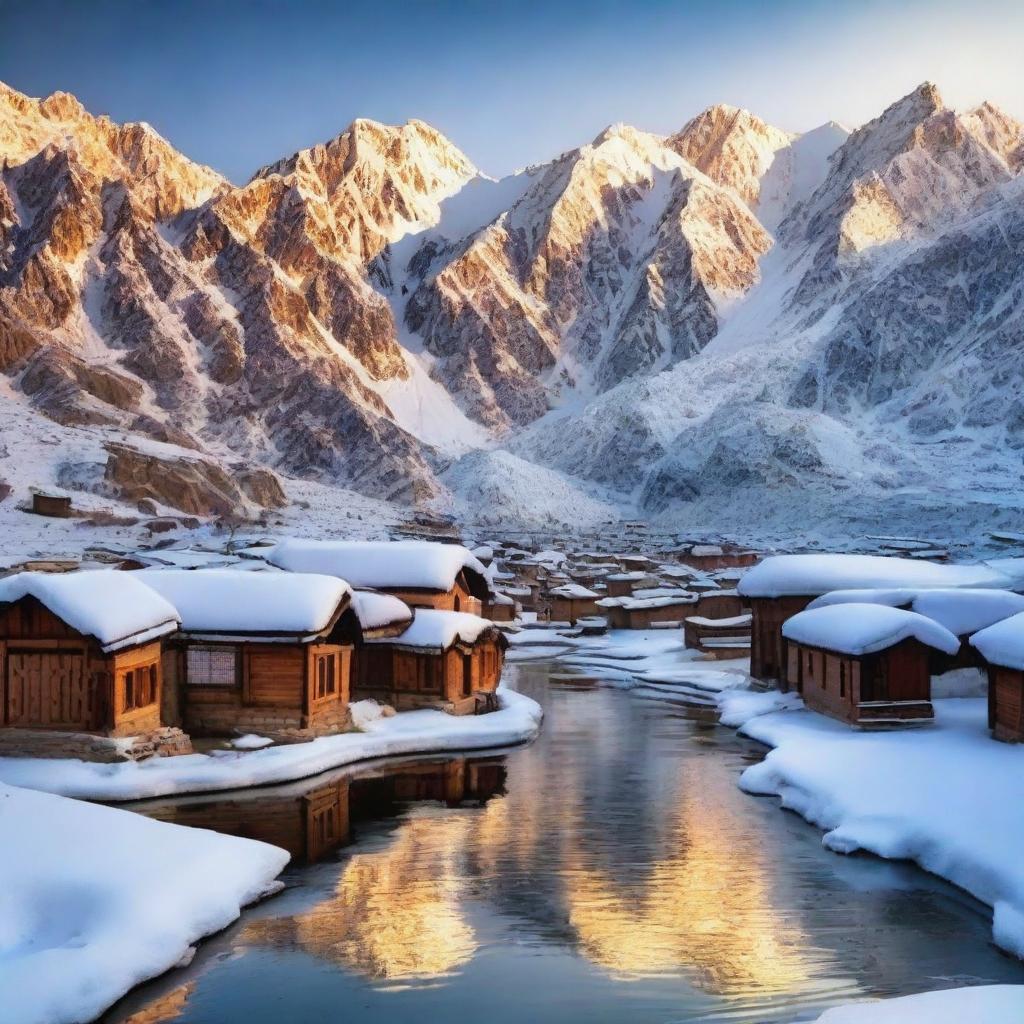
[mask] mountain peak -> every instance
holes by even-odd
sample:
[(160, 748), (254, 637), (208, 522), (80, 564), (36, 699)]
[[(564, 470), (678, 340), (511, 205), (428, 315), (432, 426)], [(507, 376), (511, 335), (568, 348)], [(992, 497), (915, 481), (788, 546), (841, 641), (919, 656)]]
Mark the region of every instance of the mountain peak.
[(666, 145), (719, 184), (734, 188), (749, 205), (755, 205), (759, 196), (761, 179), (773, 162), (775, 153), (791, 144), (793, 136), (768, 124), (747, 110), (726, 104), (719, 104), (707, 108), (686, 124), (680, 131), (666, 139)]

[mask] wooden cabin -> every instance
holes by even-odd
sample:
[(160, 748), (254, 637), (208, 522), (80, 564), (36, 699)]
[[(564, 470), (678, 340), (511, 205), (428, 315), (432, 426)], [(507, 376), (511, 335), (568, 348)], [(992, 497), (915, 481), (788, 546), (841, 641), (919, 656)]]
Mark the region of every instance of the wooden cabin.
[(549, 590), (546, 596), (551, 621), (566, 622), (574, 625), (580, 619), (599, 614), (598, 602), (599, 594), (577, 583), (568, 582)]
[(698, 599), (696, 595), (683, 591), (668, 592), (658, 589), (648, 591), (637, 591), (634, 596), (604, 598), (596, 603), (604, 611), (610, 628), (644, 630), (658, 628), (668, 628), (681, 625), (685, 617), (693, 611)]
[(694, 545), (690, 550), (679, 555), (679, 560), (690, 567), (704, 571), (709, 571), (727, 568), (747, 567), (755, 564), (759, 560), (757, 552), (732, 548), (727, 548), (717, 545)]
[(484, 602), (483, 617), (495, 622), (511, 622), (515, 621), (517, 613), (516, 601), (512, 596), (502, 593), (495, 592)]
[(625, 597), (632, 596), (635, 590), (657, 587), (658, 583), (657, 578), (643, 571), (637, 570), (609, 574), (605, 579), (607, 597)]
[[(133, 577), (114, 571), (82, 571), (57, 574), (26, 572), (0, 579), (0, 727), (2, 751), (37, 756), (70, 756), (109, 760), (191, 750), (186, 737), (162, 729), (161, 704), (163, 681), (161, 658), (163, 639), (179, 628), (176, 608)], [(138, 744), (107, 744), (72, 741), (68, 733), (114, 738), (139, 737)], [(20, 739), (6, 730), (32, 730), (32, 735)]]
[(985, 566), (949, 565), (932, 563), (921, 560), (869, 555), (826, 554), (774, 555), (746, 572), (736, 589), (749, 606), (752, 616), (751, 675), (766, 680), (778, 680), (783, 689), (788, 688), (782, 629), (787, 620), (805, 609), (817, 598), (834, 591), (856, 589), (922, 589), (944, 587), (1000, 587), (1010, 582), (1004, 575)]
[(474, 615), (431, 609), (418, 609), (410, 626), (396, 637), (365, 638), (358, 654), (354, 694), (357, 699), (372, 698), (401, 710), (428, 707), (459, 715), (485, 712), (497, 709), (496, 689), (500, 680), (507, 639), (493, 623)]
[(379, 591), (394, 595), (411, 607), (481, 614), (484, 603), (492, 593), (483, 564), (462, 545), (413, 540), (389, 542), (312, 541), (296, 539), (282, 542), (269, 549), (266, 558), (272, 564), (289, 572), (325, 574), (344, 580), (354, 588)]
[(359, 625), (350, 607), (351, 591), (347, 585), (334, 577), (231, 569), (203, 570), (148, 569), (130, 573), (164, 596), (179, 610), (182, 631), (165, 645), (163, 663), (166, 680), (164, 715), (192, 734), (214, 736), (252, 732), (281, 738), (307, 738), (349, 730), (350, 666), (353, 648), (359, 637)]
[(684, 620), (684, 641), (687, 648), (698, 650), (715, 659), (739, 658), (750, 656), (750, 639), (751, 615), (748, 613), (732, 617), (710, 618), (699, 616), (690, 616)]
[(891, 607), (853, 603), (806, 610), (789, 619), (783, 626), (787, 685), (801, 694), (808, 708), (861, 727), (886, 727), (903, 723), (932, 721), (934, 715), (931, 699), (930, 653), (934, 648), (954, 655), (960, 643), (943, 626), (915, 613)]
[(1019, 613), (977, 632), (971, 637), (970, 644), (981, 655), (988, 674), (988, 723), (994, 738), (1004, 742), (1017, 743), (1024, 742), (1024, 613)]
[(738, 594), (736, 590), (709, 590), (699, 594), (696, 606), (693, 610), (693, 614), (709, 619), (728, 618), (733, 618), (747, 613), (748, 609), (743, 600)]

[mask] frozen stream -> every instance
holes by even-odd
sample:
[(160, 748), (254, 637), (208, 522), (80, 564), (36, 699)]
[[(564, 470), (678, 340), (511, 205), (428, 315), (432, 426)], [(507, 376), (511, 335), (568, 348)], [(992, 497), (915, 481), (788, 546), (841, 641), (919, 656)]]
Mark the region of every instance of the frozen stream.
[(286, 893), (246, 913), (235, 927), (204, 945), (193, 963), (129, 995), (105, 1020), (193, 1024), (320, 1024), (327, 1021), (575, 1022), (790, 1021), (814, 1018), (823, 1007), (867, 995), (897, 995), (957, 984), (1024, 983), (1024, 967), (989, 944), (989, 912), (966, 895), (912, 867), (864, 857), (840, 857), (822, 849), (819, 832), (768, 800), (746, 796), (735, 786), (738, 774), (763, 751), (726, 728), (692, 720), (683, 709), (580, 678), (564, 678), (565, 667), (537, 661), (508, 669), (513, 685), (543, 703), (547, 717), (537, 742), (502, 756), (424, 759), (319, 777), (296, 786), (135, 806), (158, 817), (270, 839), (294, 852)]

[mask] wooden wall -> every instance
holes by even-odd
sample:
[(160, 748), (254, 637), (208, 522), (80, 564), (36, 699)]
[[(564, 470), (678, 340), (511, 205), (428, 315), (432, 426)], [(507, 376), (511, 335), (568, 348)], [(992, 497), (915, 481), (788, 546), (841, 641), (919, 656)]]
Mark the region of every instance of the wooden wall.
[(753, 598), (749, 601), (752, 614), (751, 639), (751, 675), (764, 680), (779, 680), (783, 690), (788, 688), (785, 677), (784, 643), (781, 630), (785, 620), (803, 610), (813, 600), (813, 596), (792, 596), (779, 598)]
[(1024, 672), (993, 666), (989, 670), (989, 722), (994, 738), (1006, 742), (1024, 742)]

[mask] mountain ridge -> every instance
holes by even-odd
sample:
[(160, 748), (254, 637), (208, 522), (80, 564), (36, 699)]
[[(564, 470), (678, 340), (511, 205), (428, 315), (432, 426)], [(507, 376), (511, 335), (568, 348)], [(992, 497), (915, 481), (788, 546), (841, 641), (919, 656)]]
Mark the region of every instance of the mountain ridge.
[[(488, 179), (453, 143), (421, 120), (394, 127), (359, 118), (336, 137), (265, 165), (240, 187), (186, 158), (147, 125), (120, 125), (90, 114), (66, 92), (37, 101), (0, 85), (0, 367), (7, 379), (0, 401), (28, 405), (66, 427), (173, 445), (219, 462), (257, 465), (400, 502), (474, 514), (474, 487), (496, 517), (558, 516), (554, 493), (576, 493), (586, 514), (617, 507), (656, 517), (722, 507), (742, 488), (841, 495), (861, 481), (873, 503), (933, 478), (935, 445), (952, 454), (967, 480), (980, 462), (995, 482), (1014, 472), (1004, 456), (1024, 446), (1024, 408), (1014, 394), (1022, 318), (1020, 173), (1024, 162), (1024, 127), (990, 103), (959, 114), (926, 82), (853, 133), (832, 122), (803, 135), (783, 131), (736, 107), (710, 106), (667, 137), (613, 124), (589, 143), (504, 179)], [(536, 510), (523, 505), (532, 480), (539, 491)]]

